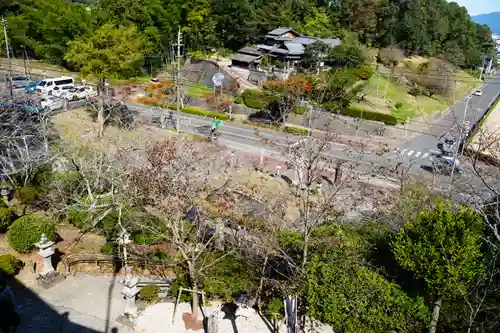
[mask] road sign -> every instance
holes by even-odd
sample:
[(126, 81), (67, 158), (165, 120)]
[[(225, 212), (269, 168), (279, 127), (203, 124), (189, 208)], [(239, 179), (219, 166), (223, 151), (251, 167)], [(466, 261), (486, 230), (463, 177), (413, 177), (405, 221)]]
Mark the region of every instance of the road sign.
[(213, 85), (217, 87), (222, 86), (224, 78), (224, 76), (223, 74), (218, 72), (219, 73), (215, 73), (212, 78)]

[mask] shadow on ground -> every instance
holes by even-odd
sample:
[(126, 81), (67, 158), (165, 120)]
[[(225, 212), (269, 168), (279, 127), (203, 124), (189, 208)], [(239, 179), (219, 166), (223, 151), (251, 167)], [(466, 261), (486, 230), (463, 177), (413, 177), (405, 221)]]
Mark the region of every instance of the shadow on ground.
[[(58, 332), (71, 333), (104, 333), (69, 321), (69, 312), (59, 312), (46, 303), (36, 294), (16, 279), (0, 269), (0, 279), (4, 278), (8, 287), (13, 291), (16, 309), (20, 317), (20, 323), (15, 333), (54, 333)], [(4, 318), (5, 312), (1, 310), (0, 317), (1, 322), (10, 318)], [(115, 333), (119, 333), (119, 329), (115, 327), (111, 327), (109, 332)]]

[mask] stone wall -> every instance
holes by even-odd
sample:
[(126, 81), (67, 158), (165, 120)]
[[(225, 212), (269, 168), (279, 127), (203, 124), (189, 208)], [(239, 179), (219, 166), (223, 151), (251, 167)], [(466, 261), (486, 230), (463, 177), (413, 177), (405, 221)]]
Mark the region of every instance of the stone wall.
[(224, 74), (224, 79), (222, 89), (226, 91), (237, 91), (239, 88), (239, 83), (228, 73), (224, 69), (220, 68), (218, 64), (212, 61), (206, 60), (195, 62), (187, 64), (184, 67), (181, 74), (187, 82), (193, 82), (211, 87), (213, 86), (212, 78), (214, 74), (219, 72)]

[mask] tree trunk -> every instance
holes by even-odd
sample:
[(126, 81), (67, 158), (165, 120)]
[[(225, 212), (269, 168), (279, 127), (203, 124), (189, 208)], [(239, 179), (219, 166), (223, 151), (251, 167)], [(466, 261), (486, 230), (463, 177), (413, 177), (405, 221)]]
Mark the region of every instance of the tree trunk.
[(304, 236), (304, 237), (303, 256), (301, 266), (301, 268), (304, 268), (307, 262), (308, 257), (309, 235), (307, 232)]
[(196, 279), (197, 278), (196, 273), (196, 271), (193, 264), (192, 263), (188, 263), (188, 268), (191, 282), (192, 296), (192, 313), (194, 317), (198, 318), (199, 314), (199, 297)]
[(105, 97), (104, 93), (105, 85), (105, 79), (100, 79), (99, 82), (98, 92), (100, 96), (99, 95), (98, 102), (98, 112), (97, 116), (98, 132), (98, 137), (100, 140), (103, 136), (104, 126), (104, 110), (105, 100), (104, 102)]
[(431, 327), (429, 332), (432, 333), (436, 333), (438, 320), (439, 318), (440, 311), (442, 300), (441, 296), (440, 298), (437, 299), (434, 304), (431, 322)]

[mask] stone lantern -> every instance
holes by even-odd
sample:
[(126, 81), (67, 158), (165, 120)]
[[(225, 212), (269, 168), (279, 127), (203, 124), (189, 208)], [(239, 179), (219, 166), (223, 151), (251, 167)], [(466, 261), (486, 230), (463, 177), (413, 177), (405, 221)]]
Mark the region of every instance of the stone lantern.
[(120, 283), (124, 286), (121, 292), (123, 294), (126, 301), (124, 315), (130, 318), (137, 318), (137, 311), (136, 298), (139, 291), (138, 285), (139, 281), (139, 277), (134, 277), (130, 274), (131, 270), (128, 265), (127, 245), (131, 243), (130, 236), (124, 229), (118, 241), (123, 250), (123, 257), (125, 269), (125, 277), (120, 280)]
[(45, 234), (42, 234), (40, 241), (34, 245), (39, 249), (38, 253), (43, 259), (43, 267), (42, 276), (47, 276), (55, 272), (54, 268), (52, 264), (52, 257), (55, 252), (53, 247), (55, 243), (52, 241), (48, 240)]

